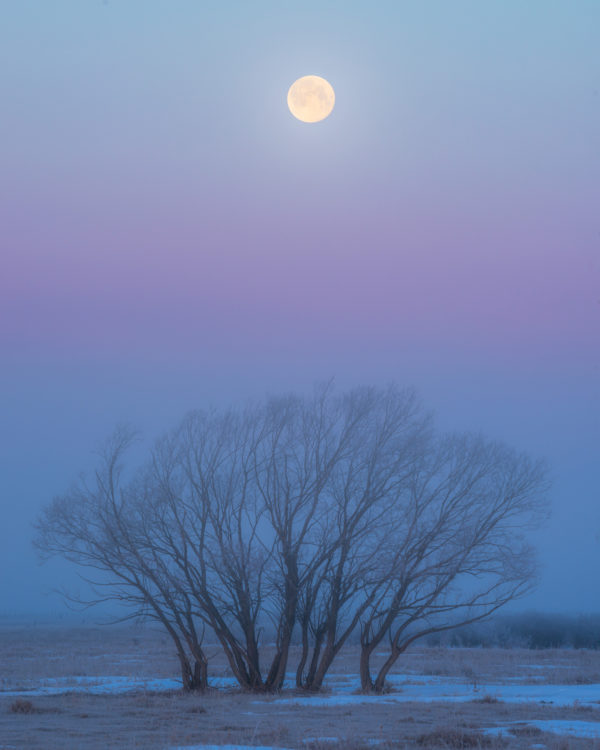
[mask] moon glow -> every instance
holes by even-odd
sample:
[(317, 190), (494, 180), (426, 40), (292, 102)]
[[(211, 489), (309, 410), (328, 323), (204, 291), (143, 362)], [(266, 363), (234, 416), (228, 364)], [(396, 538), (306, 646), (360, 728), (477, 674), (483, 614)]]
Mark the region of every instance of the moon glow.
[(333, 109), (335, 101), (335, 93), (330, 83), (322, 77), (314, 75), (307, 75), (296, 80), (289, 89), (287, 97), (287, 104), (293, 116), (305, 123), (313, 123), (321, 121), (330, 115)]

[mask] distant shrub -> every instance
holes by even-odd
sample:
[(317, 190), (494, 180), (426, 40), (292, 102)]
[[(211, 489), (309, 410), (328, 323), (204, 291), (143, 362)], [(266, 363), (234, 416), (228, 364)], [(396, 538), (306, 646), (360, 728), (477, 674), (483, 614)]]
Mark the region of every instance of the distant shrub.
[(190, 707), (187, 711), (188, 713), (201, 714), (202, 714), (206, 713), (206, 709), (203, 706), (199, 705), (198, 705)]
[(490, 704), (496, 704), (501, 702), (497, 697), (489, 694), (486, 694), (480, 698), (472, 700), (473, 703)]
[(36, 713), (37, 710), (31, 701), (22, 698), (18, 698), (11, 704), (9, 710), (11, 713), (26, 714)]
[(581, 615), (577, 616), (553, 614), (521, 613), (494, 618), (487, 621), (457, 628), (447, 633), (440, 633), (430, 636), (426, 641), (429, 646), (445, 646), (466, 648), (483, 647), (547, 649), (558, 648), (591, 649), (600, 649), (600, 615)]

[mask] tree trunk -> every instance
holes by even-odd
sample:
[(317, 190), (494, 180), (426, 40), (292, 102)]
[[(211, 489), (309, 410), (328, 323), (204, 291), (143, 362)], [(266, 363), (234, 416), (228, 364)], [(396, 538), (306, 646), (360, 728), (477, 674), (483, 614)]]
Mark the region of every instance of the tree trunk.
[(206, 660), (196, 660), (194, 664), (193, 686), (192, 689), (196, 691), (205, 691), (208, 686), (208, 666)]
[(325, 676), (334, 659), (337, 652), (333, 643), (328, 642), (323, 651), (317, 667), (313, 674), (309, 675), (310, 680), (307, 680), (307, 687), (309, 690), (317, 692), (321, 689)]
[(245, 624), (246, 630), (246, 659), (250, 685), (250, 690), (261, 690), (263, 687), (262, 677), (260, 669), (260, 659), (253, 622), (249, 622)]
[(271, 666), (269, 673), (265, 682), (265, 688), (270, 691), (278, 691), (282, 689), (284, 683), (287, 664), (291, 642), (291, 631), (285, 633)]
[(185, 691), (189, 691), (193, 690), (193, 676), (190, 664), (188, 660), (184, 655), (180, 653), (179, 656), (181, 672), (182, 686)]
[(208, 665), (206, 660), (196, 658), (194, 661), (194, 668), (192, 669), (190, 661), (185, 654), (181, 653), (179, 655), (181, 671), (181, 675), (183, 688), (186, 692), (195, 691), (205, 691), (208, 686)]
[(292, 556), (286, 563), (288, 572), (285, 583), (285, 599), (284, 608), (279, 626), (278, 641), (278, 651), (274, 659), (265, 682), (265, 689), (272, 691), (278, 691), (282, 689), (284, 683), (293, 630), (296, 622), (298, 595), (298, 578), (296, 558)]
[[(388, 612), (384, 620), (377, 629), (373, 632), (373, 620), (366, 624), (361, 634), (361, 649), (360, 666), (361, 688), (364, 692), (373, 692), (377, 691), (376, 685), (377, 679), (374, 683), (370, 671), (370, 658), (375, 649), (379, 646), (396, 615), (397, 607), (393, 605)], [(390, 663), (382, 679), (385, 681), (385, 676), (391, 665)], [(373, 634), (369, 639), (369, 632)]]
[(308, 629), (308, 623), (302, 623), (302, 650), (296, 673), (296, 688), (302, 688), (303, 684), (303, 673), (308, 657), (309, 652)]
[(252, 685), (245, 662), (240, 653), (240, 647), (235, 638), (230, 631), (224, 629), (220, 630), (215, 629), (215, 633), (224, 651), (233, 674), (242, 689), (252, 689)]
[(303, 671), (307, 661), (310, 650), (308, 635), (303, 633), (303, 653), (301, 661), (298, 667), (296, 683), (299, 688), (307, 690), (312, 690), (315, 677), (319, 664), (319, 659), (322, 647), (324, 634), (317, 631), (315, 634), (315, 642), (312, 648), (312, 653), (307, 673), (304, 676)]
[(375, 647), (372, 643), (367, 646), (363, 646), (361, 650), (360, 663), (360, 674), (361, 690), (366, 693), (373, 692), (374, 690), (374, 685), (370, 670), (370, 657)]
[(393, 645), (390, 655), (383, 664), (378, 673), (373, 686), (373, 692), (380, 693), (384, 692), (386, 678), (391, 668), (395, 663), (402, 652), (402, 650)]
[(306, 679), (303, 686), (308, 689), (312, 689), (312, 685), (314, 681), (319, 663), (320, 656), (323, 638), (323, 636), (317, 633), (313, 651), (313, 652)]

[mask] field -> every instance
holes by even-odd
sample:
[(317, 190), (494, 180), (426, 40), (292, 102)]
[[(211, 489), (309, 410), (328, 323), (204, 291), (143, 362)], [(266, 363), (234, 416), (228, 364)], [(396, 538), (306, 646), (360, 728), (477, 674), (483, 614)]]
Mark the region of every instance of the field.
[(392, 691), (381, 697), (358, 695), (358, 649), (350, 645), (335, 662), (323, 693), (309, 697), (290, 688), (275, 696), (250, 695), (237, 690), (218, 647), (208, 647), (213, 690), (203, 695), (184, 695), (178, 688), (177, 662), (169, 640), (157, 630), (132, 626), (74, 627), (4, 625), (0, 630), (0, 748), (146, 748), (256, 747), (312, 750), (418, 748), (600, 748), (600, 652), (583, 650), (459, 649), (415, 647), (400, 660), (391, 679)]

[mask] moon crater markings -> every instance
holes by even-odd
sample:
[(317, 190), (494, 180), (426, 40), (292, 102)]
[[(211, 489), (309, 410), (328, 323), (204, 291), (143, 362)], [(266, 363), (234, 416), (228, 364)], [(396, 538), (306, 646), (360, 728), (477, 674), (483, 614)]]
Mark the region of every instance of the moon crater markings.
[(326, 79), (315, 75), (307, 75), (296, 80), (291, 86), (288, 92), (287, 99), (288, 106), (293, 116), (305, 123), (313, 123), (321, 121), (330, 115), (335, 103), (335, 94), (332, 86)]

